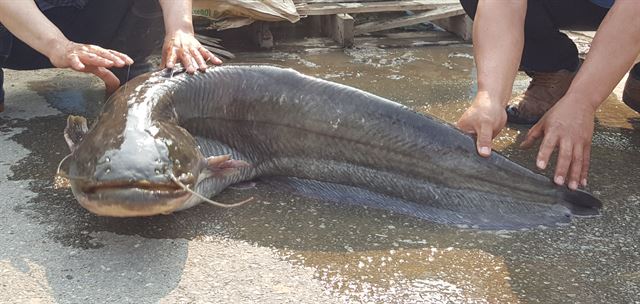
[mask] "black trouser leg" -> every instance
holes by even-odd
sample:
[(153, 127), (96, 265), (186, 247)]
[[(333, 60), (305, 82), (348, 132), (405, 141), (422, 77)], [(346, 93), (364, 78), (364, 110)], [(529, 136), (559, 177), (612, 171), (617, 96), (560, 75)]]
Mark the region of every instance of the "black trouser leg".
[(12, 44), (12, 36), (4, 26), (0, 26), (0, 112), (4, 111), (4, 105), (5, 93), (3, 88), (4, 74), (2, 68), (7, 58), (11, 48)]
[(129, 56), (134, 60), (134, 64), (130, 67), (111, 69), (122, 83), (154, 68), (146, 60), (162, 43), (164, 35), (164, 25), (162, 11), (158, 0), (91, 0), (79, 14), (75, 21), (74, 30), (78, 42), (99, 45), (105, 48), (116, 50)]
[[(526, 71), (545, 72), (554, 72), (564, 69), (574, 71), (578, 65), (578, 52), (574, 42), (559, 30), (563, 29), (586, 30), (595, 30), (609, 10), (596, 5), (587, 0), (528, 0), (525, 24), (525, 41), (521, 63), (521, 69)], [(479, 0), (459, 0), (470, 17), (474, 18), (477, 6)]]
[(640, 80), (640, 63), (636, 63), (632, 69), (631, 69), (630, 73), (630, 77), (634, 77), (636, 79)]
[[(145, 73), (156, 68), (146, 59), (156, 50), (162, 46), (165, 33), (163, 15), (158, 0), (135, 0), (131, 8), (123, 19), (112, 40), (107, 43), (105, 47), (122, 52), (130, 56), (134, 60), (134, 64), (130, 67), (121, 68), (112, 70), (121, 81), (123, 83), (143, 73)], [(97, 2), (103, 2), (103, 0), (93, 0)]]

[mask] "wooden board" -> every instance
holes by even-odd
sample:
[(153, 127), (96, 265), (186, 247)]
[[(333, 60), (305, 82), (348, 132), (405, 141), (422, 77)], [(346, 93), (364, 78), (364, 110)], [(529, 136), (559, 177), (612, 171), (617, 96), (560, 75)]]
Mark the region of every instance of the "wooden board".
[(439, 26), (448, 31), (457, 35), (466, 41), (472, 41), (473, 21), (466, 15), (461, 15), (449, 18), (434, 20), (433, 23)]
[(353, 46), (354, 42), (354, 18), (347, 14), (337, 14), (332, 16), (331, 17), (331, 37), (337, 42), (344, 47), (349, 47)]
[(463, 15), (464, 11), (460, 5), (447, 5), (429, 11), (423, 12), (410, 16), (396, 18), (389, 20), (369, 22), (358, 25), (355, 28), (355, 35), (359, 35), (364, 33), (380, 31), (395, 28), (413, 25), (433, 20), (445, 18), (454, 16)]
[(293, 0), (294, 5), (295, 4), (312, 4), (312, 3), (316, 4), (327, 3), (340, 3), (359, 2), (364, 3), (390, 1), (388, 0)]
[(362, 3), (336, 3), (326, 4), (318, 3), (304, 4), (297, 6), (297, 10), (300, 15), (330, 15), (343, 13), (347, 14), (356, 13), (365, 13), (382, 12), (401, 11), (412, 10), (421, 11), (435, 9), (444, 5), (459, 5), (459, 0), (414, 0), (412, 1), (389, 1)]

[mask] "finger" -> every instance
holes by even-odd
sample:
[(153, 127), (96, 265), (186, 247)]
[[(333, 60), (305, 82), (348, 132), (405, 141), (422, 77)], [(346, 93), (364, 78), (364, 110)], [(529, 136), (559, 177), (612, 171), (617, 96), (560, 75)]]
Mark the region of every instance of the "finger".
[(562, 140), (559, 145), (559, 149), (556, 167), (554, 178), (554, 182), (558, 185), (564, 185), (567, 180), (567, 174), (572, 161), (573, 149), (573, 144), (568, 140)]
[(95, 75), (101, 79), (105, 84), (105, 90), (108, 96), (112, 94), (120, 85), (119, 79), (109, 70), (103, 67), (97, 67), (93, 66), (87, 68), (86, 71)]
[(192, 58), (189, 51), (183, 48), (178, 51), (179, 55), (180, 61), (185, 68), (187, 73), (192, 74), (196, 71), (196, 67)]
[(191, 55), (192, 57), (195, 61), (199, 69), (202, 71), (206, 70), (207, 66), (205, 60), (200, 52), (196, 49), (191, 49)]
[(583, 157), (582, 170), (580, 178), (582, 186), (585, 187), (587, 186), (588, 172), (590, 167), (590, 163), (591, 145), (586, 145), (583, 150)]
[(118, 56), (115, 55), (114, 52), (117, 53), (116, 51), (112, 52), (109, 50), (100, 47), (98, 46), (92, 45), (88, 48), (87, 53), (91, 53), (108, 60), (112, 62), (114, 66), (121, 67), (125, 65), (125, 61)]
[(551, 134), (544, 137), (541, 144), (537, 157), (536, 165), (540, 169), (545, 169), (548, 163), (550, 157), (554, 150), (557, 143), (557, 137)]
[(82, 52), (78, 54), (80, 59), (85, 65), (97, 66), (102, 67), (111, 67), (115, 65), (116, 64), (112, 61), (108, 59), (99, 56), (94, 53), (86, 52)]
[(581, 145), (577, 145), (573, 147), (572, 157), (568, 179), (568, 187), (572, 190), (577, 190), (580, 180), (581, 174), (583, 167), (583, 149)]
[(173, 68), (178, 59), (178, 56), (176, 48), (172, 47), (169, 47), (167, 50), (166, 56), (164, 56), (165, 60), (164, 65), (166, 68)]
[(532, 147), (538, 139), (542, 137), (543, 135), (543, 129), (541, 124), (535, 124), (529, 131), (524, 141), (521, 143), (520, 147), (524, 149), (528, 149)]
[(223, 63), (222, 61), (211, 52), (204, 47), (202, 46), (200, 46), (198, 50), (205, 59), (205, 61), (209, 61), (213, 64), (215, 65), (219, 65)]
[(134, 63), (134, 60), (127, 55), (114, 50), (108, 50), (108, 52), (124, 61), (125, 64), (130, 65)]
[(478, 133), (477, 134), (477, 146), (478, 152), (481, 156), (485, 157), (489, 157), (491, 153), (491, 146), (492, 142), (493, 134), (492, 128), (487, 124), (482, 124)]
[(77, 54), (73, 54), (69, 56), (70, 63), (70, 67), (74, 70), (83, 72), (86, 67), (81, 61), (78, 56)]

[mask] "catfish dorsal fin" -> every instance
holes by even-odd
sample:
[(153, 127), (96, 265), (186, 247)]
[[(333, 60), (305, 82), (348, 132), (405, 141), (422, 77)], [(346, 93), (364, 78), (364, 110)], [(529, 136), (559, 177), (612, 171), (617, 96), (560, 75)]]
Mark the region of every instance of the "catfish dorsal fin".
[(64, 137), (68, 145), (71, 152), (74, 152), (77, 147), (84, 137), (88, 131), (87, 121), (84, 117), (80, 116), (70, 115), (67, 119), (67, 125), (64, 130)]

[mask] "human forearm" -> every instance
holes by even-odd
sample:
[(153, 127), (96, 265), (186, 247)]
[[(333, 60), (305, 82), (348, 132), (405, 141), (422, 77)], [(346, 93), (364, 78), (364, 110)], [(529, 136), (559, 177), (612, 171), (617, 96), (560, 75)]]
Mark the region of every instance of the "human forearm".
[(499, 134), (507, 120), (505, 108), (512, 91), (512, 87), (519, 65), (524, 43), (524, 23), (527, 6), (527, 0), (513, 0), (509, 1), (497, 0), (480, 0), (475, 14), (473, 35), (478, 84), (478, 92), (471, 105), (457, 122), (457, 127), (466, 132), (476, 134), (477, 148), (480, 155), (487, 157), (491, 154), (492, 139)]
[(524, 43), (524, 23), (527, 5), (527, 0), (514, 0), (510, 1), (494, 0), (479, 0), (474, 23), (473, 36), (475, 57), (477, 67), (478, 95), (486, 95), (486, 99), (492, 102), (499, 102), (502, 107), (506, 105), (511, 95), (513, 83), (518, 70)]
[(163, 13), (165, 25), (165, 30), (168, 35), (179, 31), (193, 34), (194, 31), (192, 21), (192, 0), (159, 0)]
[(18, 1), (10, 0), (0, 0), (0, 22), (14, 35), (31, 47), (51, 59), (53, 51), (60, 49), (69, 41), (57, 27), (42, 14), (33, 0), (22, 0)]
[(586, 186), (590, 164), (591, 145), (594, 127), (594, 114), (596, 109), (606, 98), (634, 61), (640, 50), (640, 21), (637, 17), (640, 12), (640, 2), (633, 0), (618, 0), (602, 22), (593, 43), (587, 59), (574, 79), (568, 91), (542, 118), (529, 132), (522, 146), (527, 147), (532, 146), (537, 139), (542, 139), (537, 158), (537, 166), (543, 170), (548, 163), (554, 150), (558, 151), (554, 181), (560, 186), (568, 182), (569, 189), (577, 189), (579, 184)]
[(605, 19), (598, 30), (587, 58), (574, 80), (566, 95), (571, 98), (566, 100), (575, 101), (588, 110), (595, 111), (600, 104), (604, 101), (623, 76), (629, 69), (640, 52), (640, 18), (640, 1), (632, 0), (618, 0)]

